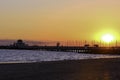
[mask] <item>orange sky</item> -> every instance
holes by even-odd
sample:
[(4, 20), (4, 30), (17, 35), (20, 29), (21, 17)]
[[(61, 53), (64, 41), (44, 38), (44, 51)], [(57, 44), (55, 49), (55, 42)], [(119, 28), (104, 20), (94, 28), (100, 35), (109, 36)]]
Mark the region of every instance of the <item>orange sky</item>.
[(0, 0), (0, 39), (15, 39), (34, 40), (95, 40), (95, 39), (99, 40), (102, 34), (109, 33), (110, 33), (116, 36), (118, 40), (120, 34), (120, 0)]

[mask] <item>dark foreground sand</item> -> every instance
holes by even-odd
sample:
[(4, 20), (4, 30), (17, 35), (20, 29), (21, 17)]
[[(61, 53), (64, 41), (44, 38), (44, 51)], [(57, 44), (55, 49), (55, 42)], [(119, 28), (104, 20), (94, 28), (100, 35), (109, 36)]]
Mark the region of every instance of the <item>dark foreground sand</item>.
[(99, 59), (95, 60), (87, 60), (69, 61), (64, 61), (48, 62), (36, 63), (32, 63), (10, 64), (0, 64), (0, 80), (120, 80), (120, 59)]

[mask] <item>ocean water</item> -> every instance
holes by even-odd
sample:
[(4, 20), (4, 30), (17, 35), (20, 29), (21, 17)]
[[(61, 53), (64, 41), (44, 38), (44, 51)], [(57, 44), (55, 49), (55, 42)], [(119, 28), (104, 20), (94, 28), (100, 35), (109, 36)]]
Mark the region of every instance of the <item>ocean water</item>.
[(120, 56), (120, 55), (111, 55), (95, 54), (87, 54), (83, 53), (85, 54), (70, 52), (59, 52), (47, 51), (31, 50), (0, 50), (0, 63), (21, 63), (32, 62), (36, 62), (49, 61), (53, 61), (68, 60), (75, 60), (88, 59), (92, 59), (107, 58), (119, 58)]

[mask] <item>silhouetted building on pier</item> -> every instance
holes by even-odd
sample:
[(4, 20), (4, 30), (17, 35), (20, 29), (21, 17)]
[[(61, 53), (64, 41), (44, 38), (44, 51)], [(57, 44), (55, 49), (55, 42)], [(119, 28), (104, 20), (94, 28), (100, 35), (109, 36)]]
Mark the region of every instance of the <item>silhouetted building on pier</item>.
[(60, 42), (57, 42), (56, 45), (58, 47), (60, 47)]
[(99, 45), (98, 44), (94, 44), (94, 47), (99, 47)]
[(26, 44), (21, 40), (17, 40), (17, 42), (15, 42), (12, 46), (16, 48), (24, 48), (28, 46), (28, 44)]
[(84, 47), (86, 49), (91, 46), (89, 44), (85, 44)]

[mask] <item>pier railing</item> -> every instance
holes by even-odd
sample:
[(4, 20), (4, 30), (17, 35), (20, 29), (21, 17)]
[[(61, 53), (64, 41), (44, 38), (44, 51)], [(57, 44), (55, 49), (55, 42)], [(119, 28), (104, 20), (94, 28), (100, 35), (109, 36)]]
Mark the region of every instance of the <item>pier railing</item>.
[(86, 47), (72, 46), (32, 46), (20, 47), (6, 46), (0, 46), (0, 49), (12, 49), (27, 50), (39, 50), (50, 51), (54, 51), (69, 52), (84, 53), (99, 54), (120, 54), (120, 47)]

